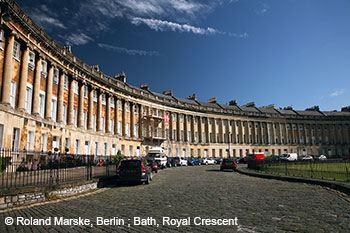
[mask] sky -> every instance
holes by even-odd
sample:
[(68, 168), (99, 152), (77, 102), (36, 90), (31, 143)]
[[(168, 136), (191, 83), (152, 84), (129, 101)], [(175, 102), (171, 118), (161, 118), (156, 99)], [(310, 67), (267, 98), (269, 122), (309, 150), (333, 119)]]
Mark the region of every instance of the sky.
[(89, 65), (98, 64), (101, 71), (112, 77), (118, 73), (125, 72), (129, 84), (139, 87), (146, 82), (152, 91), (160, 93), (166, 90), (172, 90), (175, 96), (185, 98), (195, 93), (199, 101), (205, 102), (215, 96), (219, 103), (225, 104), (236, 99), (239, 106), (254, 101), (257, 107), (275, 103), (276, 108), (290, 106), (299, 111), (317, 104), (321, 111), (338, 110), (349, 105), (350, 95), (350, 0), (84, 0), (80, 1), (60, 0), (17, 0), (22, 9), (50, 36), (61, 45), (71, 45), (73, 54)]

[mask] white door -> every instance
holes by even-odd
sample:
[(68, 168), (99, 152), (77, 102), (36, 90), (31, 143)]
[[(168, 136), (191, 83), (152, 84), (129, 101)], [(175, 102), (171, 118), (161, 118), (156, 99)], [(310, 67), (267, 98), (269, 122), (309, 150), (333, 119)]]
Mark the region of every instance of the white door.
[(204, 157), (207, 158), (208, 158), (208, 150), (206, 148), (204, 151)]
[(183, 158), (186, 158), (186, 149), (183, 149)]
[(139, 145), (137, 148), (137, 156), (140, 157), (141, 155), (141, 151)]
[(88, 155), (90, 154), (90, 149), (89, 142), (87, 141), (85, 141), (85, 154)]

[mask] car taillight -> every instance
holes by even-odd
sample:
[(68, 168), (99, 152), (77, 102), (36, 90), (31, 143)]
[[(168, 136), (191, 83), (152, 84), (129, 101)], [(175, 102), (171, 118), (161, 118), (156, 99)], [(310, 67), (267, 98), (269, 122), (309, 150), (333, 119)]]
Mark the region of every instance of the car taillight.
[(142, 161), (141, 163), (141, 169), (142, 173), (145, 173), (146, 171), (146, 169)]

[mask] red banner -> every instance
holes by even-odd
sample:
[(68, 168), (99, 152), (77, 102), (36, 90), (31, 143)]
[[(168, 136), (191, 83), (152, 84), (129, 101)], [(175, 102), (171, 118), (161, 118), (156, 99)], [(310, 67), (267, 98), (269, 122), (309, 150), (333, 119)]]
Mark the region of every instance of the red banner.
[(169, 114), (164, 114), (164, 123), (169, 123)]

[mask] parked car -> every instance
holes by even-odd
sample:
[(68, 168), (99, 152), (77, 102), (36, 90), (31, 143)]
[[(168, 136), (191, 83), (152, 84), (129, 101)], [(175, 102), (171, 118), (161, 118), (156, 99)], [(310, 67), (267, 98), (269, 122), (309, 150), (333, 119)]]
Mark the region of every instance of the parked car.
[(315, 156), (315, 160), (327, 160), (327, 157), (324, 155), (320, 155), (316, 157)]
[(202, 164), (207, 165), (214, 165), (216, 161), (213, 159), (209, 158), (205, 158), (202, 160)]
[(310, 155), (307, 155), (303, 157), (302, 160), (303, 161), (312, 161), (313, 159), (314, 158)]
[(216, 164), (220, 164), (223, 160), (222, 158), (217, 158), (216, 160)]
[(264, 152), (255, 152), (257, 153), (250, 154), (247, 156), (247, 160), (264, 160), (265, 158)]
[(227, 169), (229, 169), (236, 170), (237, 166), (236, 161), (234, 159), (228, 158), (227, 159), (223, 159), (221, 163), (220, 164), (220, 169), (221, 171)]
[(295, 153), (292, 153), (288, 154), (284, 154), (280, 159), (283, 161), (294, 161), (298, 160), (298, 155)]
[(145, 184), (149, 184), (152, 179), (152, 169), (148, 164), (147, 160), (143, 158), (140, 158), (136, 159), (124, 159), (119, 162), (117, 168), (117, 180), (121, 182), (144, 182)]
[(276, 162), (281, 160), (281, 157), (279, 156), (273, 155), (270, 157), (270, 161)]
[(245, 157), (240, 157), (236, 159), (236, 162), (240, 164), (248, 162), (247, 161)]
[(161, 169), (166, 168), (167, 164), (167, 157), (165, 153), (163, 148), (157, 147), (150, 149), (146, 157), (150, 157), (155, 159), (155, 161), (159, 161), (158, 163), (158, 167), (163, 168)]
[(147, 158), (148, 165), (151, 167), (153, 173), (153, 170), (156, 174), (158, 171), (158, 165), (156, 161), (152, 158)]
[(173, 157), (172, 159), (174, 160), (175, 166), (176, 167), (177, 166), (181, 166), (180, 162), (180, 158), (178, 157)]
[(201, 162), (200, 158), (192, 158), (188, 159), (188, 165), (192, 166), (197, 165), (201, 166), (199, 165), (201, 165)]
[(346, 155), (342, 157), (344, 161), (345, 160), (350, 160), (350, 155)]
[(188, 162), (187, 159), (183, 158), (181, 158), (179, 159), (180, 165), (181, 166), (188, 166)]
[(174, 159), (175, 158), (169, 157), (167, 159), (167, 167), (176, 167), (177, 165), (177, 164)]

